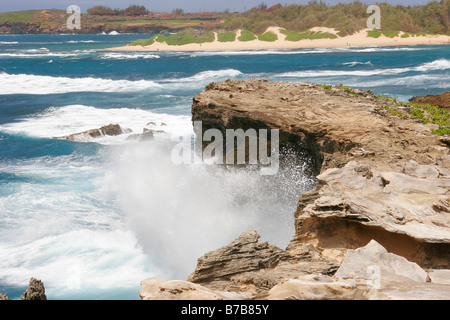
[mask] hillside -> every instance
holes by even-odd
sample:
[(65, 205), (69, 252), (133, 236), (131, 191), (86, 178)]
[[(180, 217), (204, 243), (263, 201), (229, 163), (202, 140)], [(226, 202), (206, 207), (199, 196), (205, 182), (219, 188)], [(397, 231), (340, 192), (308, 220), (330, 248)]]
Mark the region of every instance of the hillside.
[(81, 30), (69, 30), (66, 25), (66, 21), (70, 15), (63, 10), (52, 9), (50, 10), (32, 10), (12, 12), (0, 13), (0, 34), (46, 34), (69, 33), (81, 33), (86, 34), (116, 31), (122, 33), (167, 33), (176, 32), (188, 28), (214, 29), (223, 27), (224, 22), (223, 17), (224, 14), (214, 13), (196, 13), (179, 15), (166, 13), (153, 13), (143, 16), (100, 16), (96, 15), (82, 14), (81, 19), (82, 26)]
[[(271, 26), (277, 26), (287, 30), (298, 32), (308, 30), (315, 27), (325, 27), (337, 30), (339, 36), (351, 35), (366, 27), (366, 22), (369, 16), (366, 12), (367, 5), (358, 1), (352, 3), (329, 6), (317, 1), (312, 1), (306, 5), (276, 5), (269, 8), (263, 4), (242, 13), (217, 12), (203, 13), (164, 13), (148, 12), (144, 15), (135, 16), (117, 15), (107, 15), (103, 16), (86, 14), (82, 14), (82, 30), (67, 30), (66, 21), (69, 16), (64, 10), (34, 10), (0, 13), (0, 34), (11, 33), (65, 33), (69, 32), (80, 33), (96, 33), (113, 31), (131, 33), (171, 33), (189, 28), (211, 30), (234, 31), (238, 29), (247, 30), (257, 34), (262, 32)], [(450, 35), (450, 0), (433, 1), (424, 6), (407, 6), (399, 5), (393, 6), (386, 3), (379, 4), (382, 18), (382, 32), (400, 31), (413, 34), (423, 33), (432, 34), (445, 34)]]

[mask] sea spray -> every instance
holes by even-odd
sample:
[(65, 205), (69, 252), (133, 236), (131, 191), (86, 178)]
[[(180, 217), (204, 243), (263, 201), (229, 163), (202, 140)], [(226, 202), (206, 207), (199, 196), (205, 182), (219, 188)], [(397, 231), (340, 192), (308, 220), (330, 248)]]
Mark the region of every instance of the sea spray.
[(159, 269), (165, 273), (157, 276), (167, 279), (185, 279), (195, 268), (197, 259), (207, 252), (227, 244), (246, 230), (257, 230), (262, 236), (262, 240), (285, 248), (294, 235), (294, 213), (297, 200), (301, 193), (311, 188), (314, 182), (307, 174), (307, 162), (284, 166), (275, 176), (261, 176), (258, 170), (221, 167), (212, 164), (190, 165), (176, 165), (169, 159), (172, 146), (153, 141), (145, 143), (120, 146), (110, 154), (116, 159), (116, 165), (107, 172), (99, 187), (115, 197), (127, 217), (129, 226), (136, 236), (144, 251)]

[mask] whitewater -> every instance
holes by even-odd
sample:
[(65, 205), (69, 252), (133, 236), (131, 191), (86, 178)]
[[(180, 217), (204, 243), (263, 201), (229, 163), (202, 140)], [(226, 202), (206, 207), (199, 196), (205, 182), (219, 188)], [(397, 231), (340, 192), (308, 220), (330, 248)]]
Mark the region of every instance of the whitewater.
[[(450, 46), (446, 45), (314, 49), (205, 52), (110, 52), (103, 49), (121, 46), (148, 35), (119, 34), (112, 35), (0, 35), (0, 257), (0, 290), (12, 299), (20, 297), (32, 276), (41, 279), (46, 287), (47, 297), (51, 299), (137, 299), (141, 280), (151, 277), (185, 280), (195, 268), (196, 260), (206, 252), (227, 244), (245, 230), (257, 230), (262, 239), (285, 249), (294, 234), (294, 212), (298, 196), (315, 185), (307, 156), (299, 154), (277, 176), (265, 177), (250, 169), (225, 170), (208, 163), (193, 165), (175, 165), (170, 158), (171, 150), (181, 137), (192, 138), (191, 106), (193, 96), (203, 90), (209, 82), (230, 79), (266, 78), (272, 81), (308, 81), (329, 84), (342, 84), (362, 89), (371, 89), (376, 94), (393, 96), (405, 101), (416, 95), (438, 94), (450, 90)], [(118, 124), (128, 132), (124, 135), (72, 141), (57, 138), (101, 127), (109, 124)], [(155, 130), (155, 140), (140, 143), (129, 138), (145, 129)]]

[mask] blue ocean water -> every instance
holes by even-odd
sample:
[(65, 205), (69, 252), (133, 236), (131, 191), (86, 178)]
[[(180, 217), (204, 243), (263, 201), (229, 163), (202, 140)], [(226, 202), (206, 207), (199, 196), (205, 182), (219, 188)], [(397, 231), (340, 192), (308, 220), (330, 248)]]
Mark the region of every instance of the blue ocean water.
[[(440, 45), (211, 52), (110, 52), (102, 49), (119, 46), (150, 35), (121, 34), (117, 35), (0, 35), (0, 291), (16, 299), (26, 289), (30, 276), (43, 279), (49, 299), (138, 299), (139, 281), (152, 276), (164, 279), (185, 279), (194, 269), (198, 257), (231, 241), (244, 230), (255, 229), (267, 240), (282, 247), (287, 245), (294, 232), (292, 215), (298, 195), (313, 185), (313, 178), (304, 174), (304, 168), (295, 167), (282, 179), (266, 181), (251, 171), (224, 172), (207, 165), (179, 167), (170, 162), (170, 145), (175, 137), (192, 135), (190, 116), (192, 97), (203, 90), (209, 82), (233, 79), (265, 78), (276, 81), (308, 81), (329, 84), (342, 84), (363, 89), (372, 89), (375, 94), (394, 96), (406, 101), (413, 96), (442, 93), (450, 90), (450, 45)], [(117, 123), (131, 131), (128, 135), (91, 140), (69, 141), (55, 138), (111, 124)], [(130, 134), (142, 132), (145, 127), (164, 132), (153, 143), (135, 143), (125, 140)]]

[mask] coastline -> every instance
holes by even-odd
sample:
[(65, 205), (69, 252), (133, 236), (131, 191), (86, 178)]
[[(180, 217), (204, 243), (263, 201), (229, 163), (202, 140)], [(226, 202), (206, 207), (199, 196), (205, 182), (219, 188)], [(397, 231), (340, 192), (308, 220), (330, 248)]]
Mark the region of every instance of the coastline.
[[(216, 32), (214, 41), (200, 44), (195, 43), (176, 46), (165, 43), (155, 42), (148, 46), (125, 46), (105, 49), (109, 51), (147, 51), (151, 52), (168, 51), (208, 51), (253, 50), (282, 49), (321, 48), (352, 47), (375, 46), (389, 46), (412, 45), (435, 44), (450, 44), (450, 36), (442, 35), (431, 35), (402, 38), (402, 31), (397, 37), (391, 38), (381, 35), (379, 38), (367, 37), (367, 29), (364, 29), (355, 34), (343, 37), (338, 37), (334, 39), (317, 39), (311, 40), (309, 39), (297, 41), (289, 41), (285, 40), (286, 35), (281, 33), (279, 27), (271, 27), (266, 30), (275, 33), (279, 38), (273, 42), (262, 41), (258, 39), (244, 42), (237, 40), (240, 34), (240, 29), (237, 33), (236, 40), (232, 42), (218, 42)], [(327, 32), (336, 34), (337, 33), (334, 29), (317, 27), (310, 30)]]

